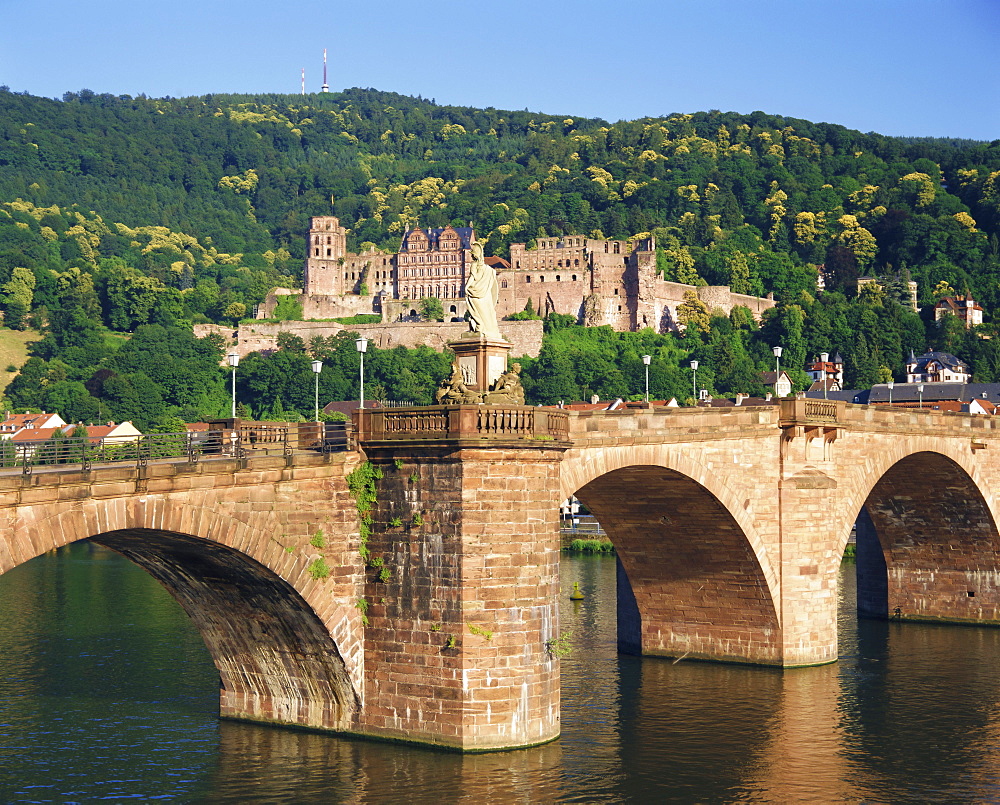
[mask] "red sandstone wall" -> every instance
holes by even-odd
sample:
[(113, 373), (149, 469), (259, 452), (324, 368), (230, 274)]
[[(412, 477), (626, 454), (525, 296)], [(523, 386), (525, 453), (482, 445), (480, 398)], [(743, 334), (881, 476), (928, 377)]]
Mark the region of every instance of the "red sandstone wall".
[[(377, 348), (388, 349), (398, 346), (413, 347), (424, 345), (440, 351), (445, 349), (448, 342), (458, 339), (469, 330), (466, 322), (344, 325), (333, 322), (290, 321), (278, 323), (257, 322), (241, 325), (238, 342), (233, 342), (233, 329), (216, 325), (194, 325), (195, 336), (202, 337), (212, 332), (221, 333), (242, 357), (252, 352), (275, 350), (278, 332), (294, 333), (308, 342), (315, 336), (327, 337), (346, 330), (365, 335)], [(500, 330), (512, 344), (511, 357), (526, 355), (537, 357), (541, 348), (543, 325), (541, 321), (501, 322)]]
[(416, 448), (369, 452), (372, 459), (383, 470), (372, 550), (391, 572), (385, 583), (370, 573), (367, 595), (373, 602), (366, 637), (366, 659), (381, 671), (369, 678), (366, 718), (371, 726), (387, 736), (415, 737), (452, 746), (499, 748), (543, 742), (559, 735), (559, 662), (545, 646), (558, 635), (558, 452), (539, 445), (523, 449), (468, 450)]

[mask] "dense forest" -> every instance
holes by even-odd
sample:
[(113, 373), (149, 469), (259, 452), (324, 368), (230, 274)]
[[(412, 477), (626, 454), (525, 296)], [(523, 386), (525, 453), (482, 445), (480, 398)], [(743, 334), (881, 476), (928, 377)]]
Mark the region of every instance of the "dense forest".
[[(504, 255), (511, 243), (576, 232), (610, 239), (655, 234), (663, 276), (692, 284), (725, 284), (742, 293), (773, 293), (780, 304), (759, 326), (739, 308), (728, 317), (692, 304), (684, 336), (585, 330), (558, 316), (549, 321), (542, 355), (523, 363), (530, 401), (631, 395), (640, 389), (641, 353), (654, 355), (650, 376), (654, 396), (690, 396), (689, 359), (700, 359), (699, 384), (721, 394), (759, 389), (759, 371), (771, 367), (770, 345), (781, 343), (800, 384), (802, 364), (818, 351), (842, 352), (852, 388), (900, 375), (910, 350), (945, 348), (969, 362), (978, 381), (1000, 380), (1000, 355), (993, 314), (1000, 304), (1000, 143), (888, 137), (761, 113), (746, 115), (713, 111), (613, 123), (519, 111), (447, 107), (419, 98), (362, 89), (320, 95), (210, 96), (180, 99), (115, 96), (82, 90), (55, 101), (0, 89), (0, 309), (9, 328), (39, 327), (45, 335), (7, 392), (10, 405), (59, 407), (70, 419), (131, 418), (148, 428), (224, 413), (226, 396), (219, 344), (190, 338), (190, 323), (239, 321), (276, 285), (299, 284), (308, 217), (334, 213), (351, 229), (350, 245), (394, 249), (406, 226), (474, 223), (492, 253)], [(321, 378), (328, 397), (356, 395), (350, 355), (342, 343), (300, 344), (286, 338), (276, 356), (248, 359), (239, 394), (254, 416), (309, 415), (308, 359), (317, 355), (329, 363)], [(396, 352), (370, 360), (377, 389), (388, 397), (426, 401), (448, 362), (436, 355)], [(987, 324), (969, 333), (954, 320), (935, 325), (930, 307), (938, 296), (969, 292), (986, 308)], [(901, 305), (909, 279), (918, 282), (920, 315)], [(864, 274), (881, 280), (858, 294), (856, 279)]]

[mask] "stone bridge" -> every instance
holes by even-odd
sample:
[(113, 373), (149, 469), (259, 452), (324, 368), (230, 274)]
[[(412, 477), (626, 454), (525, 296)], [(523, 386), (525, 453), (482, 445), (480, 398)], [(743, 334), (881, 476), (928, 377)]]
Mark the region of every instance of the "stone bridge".
[(837, 569), (856, 523), (860, 610), (871, 617), (1000, 624), (1000, 538), (996, 527), (1000, 434), (994, 418), (918, 410), (880, 409), (796, 398), (771, 407), (739, 409), (639, 409), (591, 413), (475, 406), (366, 410), (356, 423), (358, 449), (335, 453), (259, 446), (216, 458), (56, 466), (45, 471), (0, 473), (0, 573), (67, 542), (89, 538), (115, 549), (153, 574), (180, 602), (201, 632), (220, 673), (222, 716), (478, 751), (535, 745), (559, 735), (558, 505), (574, 493), (597, 515), (619, 550), (619, 648), (634, 653), (791, 667), (836, 660)]

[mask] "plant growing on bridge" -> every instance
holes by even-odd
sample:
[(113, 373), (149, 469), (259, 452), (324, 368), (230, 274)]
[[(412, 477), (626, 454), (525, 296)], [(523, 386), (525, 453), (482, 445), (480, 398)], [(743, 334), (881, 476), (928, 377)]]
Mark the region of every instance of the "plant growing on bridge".
[(383, 557), (372, 557), (368, 563), (368, 567), (378, 570), (377, 577), (378, 581), (385, 583), (391, 578), (392, 574), (390, 569), (385, 565), (385, 561)]
[(325, 539), (323, 530), (320, 528), (310, 537), (309, 544), (312, 546), (320, 549), (325, 547)]
[(572, 647), (569, 642), (572, 636), (572, 632), (565, 632), (545, 642), (545, 650), (551, 658), (563, 658), (570, 655), (572, 651)]
[(493, 632), (487, 629), (475, 625), (469, 622), (468, 627), (471, 633), (477, 635), (484, 637), (487, 641), (492, 639)]
[(371, 533), (372, 517), (372, 510), (377, 500), (376, 481), (383, 477), (383, 471), (369, 462), (365, 461), (346, 477), (349, 490), (354, 499), (359, 516), (360, 524), (360, 547), (359, 552), (363, 560), (367, 562), (369, 558), (369, 552), (367, 546), (368, 539)]
[(452, 634), (448, 635), (445, 643), (444, 648), (449, 649), (456, 647), (456, 636)]
[(395, 458), (393, 461), (394, 466), (397, 471), (402, 469), (404, 465), (403, 460), (399, 458)]
[(323, 557), (319, 557), (309, 564), (306, 570), (313, 579), (324, 579), (328, 577), (330, 573), (330, 570)]
[(361, 613), (362, 625), (369, 626), (369, 621), (367, 614), (370, 604), (364, 597), (357, 599), (355, 606)]

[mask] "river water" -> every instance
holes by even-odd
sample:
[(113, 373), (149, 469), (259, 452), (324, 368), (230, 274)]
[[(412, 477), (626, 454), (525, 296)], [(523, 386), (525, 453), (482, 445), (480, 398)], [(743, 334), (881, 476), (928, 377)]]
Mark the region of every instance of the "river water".
[[(0, 803), (123, 801), (278, 803), (585, 803), (1000, 802), (1000, 629), (857, 621), (854, 612), (854, 565), (845, 565), (841, 581), (841, 660), (833, 666), (788, 671), (618, 656), (615, 649), (615, 558), (608, 557), (563, 558), (563, 631), (572, 631), (573, 654), (563, 661), (563, 737), (547, 746), (516, 752), (469, 756), (218, 720), (218, 677), (198, 635), (174, 601), (147, 575), (111, 552), (83, 542), (41, 557), (0, 577)], [(579, 582), (585, 602), (567, 601), (573, 582)]]

